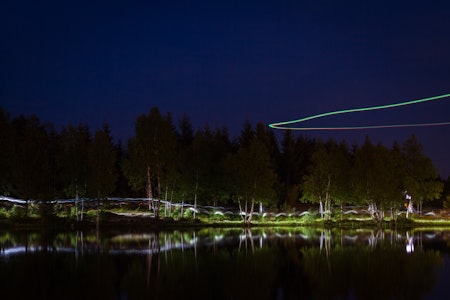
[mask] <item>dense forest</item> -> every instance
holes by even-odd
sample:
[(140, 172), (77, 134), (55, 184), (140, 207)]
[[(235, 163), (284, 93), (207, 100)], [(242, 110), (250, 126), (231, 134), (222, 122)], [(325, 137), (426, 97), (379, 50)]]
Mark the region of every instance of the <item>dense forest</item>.
[(324, 209), (344, 205), (362, 205), (385, 210), (404, 208), (405, 198), (408, 194), (417, 206), (428, 200), (435, 206), (446, 207), (450, 204), (449, 189), (449, 180), (441, 180), (432, 162), (423, 152), (422, 146), (413, 134), (403, 144), (395, 143), (389, 148), (381, 144), (373, 144), (368, 137), (362, 145), (349, 145), (344, 141), (314, 139), (285, 130), (279, 142), (272, 129), (261, 123), (255, 125), (245, 122), (239, 136), (232, 138), (226, 128), (212, 128), (205, 126), (195, 131), (189, 119), (186, 115), (175, 125), (170, 113), (163, 114), (156, 107), (136, 118), (134, 136), (130, 137), (125, 145), (114, 143), (112, 134), (107, 124), (93, 133), (87, 124), (67, 125), (57, 130), (52, 123), (42, 123), (36, 115), (14, 117), (0, 108), (0, 195), (44, 201), (56, 199), (79, 197), (101, 199), (111, 196), (128, 197), (142, 197), (208, 205), (235, 205), (261, 203), (268, 207), (283, 209), (295, 208), (302, 203), (319, 203)]

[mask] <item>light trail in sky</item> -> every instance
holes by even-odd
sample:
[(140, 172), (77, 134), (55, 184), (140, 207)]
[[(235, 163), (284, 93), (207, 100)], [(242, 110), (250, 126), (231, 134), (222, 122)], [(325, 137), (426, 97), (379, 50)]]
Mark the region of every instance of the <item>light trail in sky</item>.
[(386, 109), (432, 101), (434, 101), (450, 97), (450, 94), (446, 94), (437, 96), (402, 102), (391, 104), (367, 107), (356, 108), (333, 111), (319, 114), (299, 119), (269, 124), (269, 127), (276, 129), (293, 130), (351, 130), (372, 129), (395, 128), (414, 127), (437, 126), (450, 125), (450, 121), (443, 122), (427, 123), (398, 124), (380, 125), (351, 126), (339, 127), (340, 126), (314, 127), (305, 127), (289, 126), (289, 125), (301, 123), (311, 120), (334, 115), (344, 114), (367, 111)]

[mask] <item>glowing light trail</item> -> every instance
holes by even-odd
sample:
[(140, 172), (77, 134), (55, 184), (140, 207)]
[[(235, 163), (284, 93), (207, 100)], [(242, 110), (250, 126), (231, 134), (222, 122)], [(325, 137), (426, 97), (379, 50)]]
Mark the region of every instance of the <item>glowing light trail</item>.
[(346, 130), (369, 129), (394, 128), (411, 127), (436, 126), (450, 125), (450, 121), (446, 122), (411, 124), (402, 124), (380, 125), (353, 126), (343, 127), (292, 127), (287, 125), (295, 124), (305, 122), (311, 120), (334, 115), (368, 111), (386, 109), (403, 106), (416, 104), (424, 102), (433, 101), (450, 97), (450, 93), (442, 95), (403, 102), (391, 104), (367, 107), (348, 109), (328, 112), (307, 117), (295, 120), (288, 121), (269, 124), (269, 127), (276, 129), (299, 130)]

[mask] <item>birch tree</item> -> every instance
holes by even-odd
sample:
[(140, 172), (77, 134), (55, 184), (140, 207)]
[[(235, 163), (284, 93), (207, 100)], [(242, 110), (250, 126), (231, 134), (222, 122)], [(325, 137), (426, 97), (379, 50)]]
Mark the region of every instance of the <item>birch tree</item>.
[(162, 194), (162, 185), (168, 182), (169, 174), (174, 171), (174, 164), (176, 152), (176, 132), (169, 114), (166, 116), (162, 116), (158, 108), (153, 106), (148, 115), (142, 115), (137, 118), (135, 126), (135, 137), (128, 140), (128, 155), (123, 162), (123, 170), (133, 190), (140, 191), (145, 191), (145, 194), (149, 201), (149, 209), (153, 209), (156, 218), (159, 218), (159, 211), (160, 201)]
[(338, 145), (333, 141), (329, 141), (326, 145), (321, 142), (317, 143), (315, 152), (312, 156), (312, 163), (310, 173), (305, 178), (302, 200), (319, 203), (321, 213), (323, 218), (331, 216), (332, 208), (332, 200), (339, 204), (342, 204), (348, 201), (348, 178), (350, 166), (347, 147), (345, 143)]
[[(239, 205), (243, 214), (243, 220), (245, 224), (250, 224), (253, 216), (255, 201), (270, 205), (274, 203), (275, 194), (273, 188), (276, 182), (276, 175), (273, 169), (267, 147), (261, 139), (255, 138), (255, 134), (248, 125), (245, 125), (241, 137), (241, 143), (238, 151), (229, 157), (229, 167), (234, 179), (234, 183)], [(239, 197), (243, 197), (245, 201), (245, 208), (243, 209)], [(250, 212), (247, 205), (250, 200)]]

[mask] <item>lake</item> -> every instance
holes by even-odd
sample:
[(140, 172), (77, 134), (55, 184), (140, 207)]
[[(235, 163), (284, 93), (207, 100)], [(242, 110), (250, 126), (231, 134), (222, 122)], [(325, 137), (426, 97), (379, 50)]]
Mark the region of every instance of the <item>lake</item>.
[(449, 253), (450, 231), (351, 230), (307, 228), (251, 229), (209, 229), (163, 232), (79, 232), (0, 232), (0, 298), (5, 299), (278, 299), (440, 299), (446, 295), (450, 277), (450, 266)]

